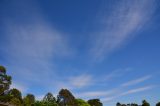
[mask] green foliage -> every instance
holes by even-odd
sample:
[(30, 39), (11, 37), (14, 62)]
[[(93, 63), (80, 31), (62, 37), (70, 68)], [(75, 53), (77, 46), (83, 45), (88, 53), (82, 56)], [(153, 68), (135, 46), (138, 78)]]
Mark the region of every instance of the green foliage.
[(1, 95), (0, 98), (0, 102), (9, 102), (11, 100), (11, 96), (8, 94), (4, 95)]
[(36, 101), (34, 104), (34, 106), (43, 106), (43, 102), (39, 101)]
[(32, 94), (27, 94), (26, 98), (25, 96), (23, 100), (24, 106), (32, 106), (35, 102), (35, 96)]
[(137, 106), (139, 105), (135, 103), (127, 104), (122, 104), (118, 102), (116, 105), (117, 106)]
[(90, 106), (87, 102), (81, 99), (77, 99), (75, 100), (77, 105), (78, 106)]
[(6, 73), (6, 69), (2, 66), (0, 66), (0, 95), (4, 94), (4, 91), (8, 90), (11, 83), (11, 76), (8, 76)]
[(10, 104), (17, 106), (22, 106), (21, 101), (17, 98), (13, 98), (10, 100)]
[(103, 105), (100, 101), (99, 99), (90, 99), (92, 100), (88, 100), (88, 104), (90, 104), (90, 106), (103, 106)]
[(160, 106), (160, 102), (159, 101), (156, 105), (156, 106)]
[(50, 93), (47, 93), (43, 99), (43, 102), (42, 102), (44, 106), (58, 106), (57, 102), (56, 104), (56, 99), (53, 95), (53, 94), (49, 92)]
[(6, 74), (6, 68), (2, 66), (0, 66), (0, 72), (4, 72), (2, 73)]
[(50, 93), (47, 93), (43, 99), (43, 101), (48, 102), (56, 102), (56, 98), (51, 94), (53, 93), (48, 92)]
[(18, 89), (14, 88), (10, 90), (9, 93), (10, 94), (12, 98), (17, 98), (22, 104), (22, 95), (20, 91)]
[(142, 106), (150, 106), (150, 104), (145, 100), (142, 101)]
[(49, 102), (40, 101), (36, 101), (34, 104), (34, 106), (58, 106), (58, 104), (57, 103)]

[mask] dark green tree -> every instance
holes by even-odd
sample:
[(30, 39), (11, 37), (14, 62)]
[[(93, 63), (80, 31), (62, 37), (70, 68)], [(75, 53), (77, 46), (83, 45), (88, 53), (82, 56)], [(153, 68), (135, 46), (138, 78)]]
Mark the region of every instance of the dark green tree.
[(137, 106), (139, 105), (135, 103), (131, 103), (130, 106)]
[(57, 102), (56, 104), (56, 99), (53, 95), (53, 94), (49, 92), (50, 93), (47, 93), (43, 99), (43, 104), (49, 106), (58, 106)]
[(20, 91), (18, 89), (14, 88), (10, 90), (9, 93), (11, 97), (11, 98), (15, 98), (19, 99), (19, 100), (22, 104), (22, 95)]
[(43, 101), (54, 102), (56, 102), (56, 99), (53, 95), (53, 94), (49, 92), (50, 93), (47, 93), (43, 99)]
[(0, 67), (0, 101), (3, 102), (9, 102), (11, 98), (11, 97), (8, 93), (9, 88), (11, 84), (11, 76), (9, 76), (6, 74), (6, 70), (5, 67), (1, 66)]
[(43, 106), (43, 102), (41, 101), (35, 101), (34, 106)]
[(117, 106), (121, 106), (121, 105), (118, 101), (116, 105)]
[(69, 90), (65, 89), (61, 89), (58, 96), (57, 97), (57, 101), (60, 106), (77, 106), (76, 103), (75, 98)]
[(30, 106), (34, 105), (35, 101), (35, 96), (32, 94), (27, 94), (26, 98), (25, 96), (23, 100), (24, 106)]
[(156, 105), (156, 106), (160, 106), (160, 102), (159, 101)]
[(150, 106), (150, 104), (145, 100), (142, 101), (142, 106)]
[(128, 106), (126, 104), (122, 104), (121, 106)]
[(88, 104), (90, 104), (90, 106), (103, 106), (103, 105), (100, 101), (99, 99), (90, 99), (92, 100), (88, 100)]
[(22, 106), (21, 101), (17, 98), (12, 98), (9, 103), (12, 105), (17, 106)]
[(1, 66), (0, 67), (0, 96), (5, 94), (3, 93), (8, 90), (10, 86), (11, 82), (11, 76), (9, 76), (6, 74), (6, 70), (5, 67)]

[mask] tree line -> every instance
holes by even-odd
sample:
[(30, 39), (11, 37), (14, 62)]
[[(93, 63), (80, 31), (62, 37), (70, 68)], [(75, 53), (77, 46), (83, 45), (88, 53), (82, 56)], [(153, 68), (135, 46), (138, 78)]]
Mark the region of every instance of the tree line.
[[(21, 91), (15, 88), (10, 89), (10, 86), (12, 82), (12, 77), (6, 74), (6, 68), (2, 66), (0, 66), (0, 103), (4, 103), (8, 103), (15, 106), (103, 106), (103, 105), (99, 99), (91, 99), (87, 101), (86, 101), (82, 99), (75, 98), (71, 92), (69, 90), (65, 89), (61, 89), (56, 97), (51, 93), (49, 92), (46, 94), (42, 100), (36, 100), (34, 95), (32, 94), (27, 94), (26, 96), (22, 97), (22, 95)], [(0, 105), (1, 106), (1, 104)]]
[[(61, 89), (56, 97), (51, 93), (49, 92), (46, 94), (42, 100), (36, 100), (34, 95), (32, 94), (27, 94), (26, 96), (22, 97), (22, 95), (21, 91), (15, 88), (10, 89), (10, 86), (12, 82), (12, 77), (6, 74), (6, 68), (2, 66), (0, 66), (0, 106), (1, 106), (1, 103), (8, 103), (14, 106), (103, 106), (102, 101), (101, 103), (100, 99), (91, 99), (87, 101), (86, 101), (82, 99), (75, 98), (73, 95), (69, 90), (65, 89)], [(118, 102), (116, 105), (117, 106), (150, 106), (150, 104), (145, 100), (143, 100), (142, 103), (142, 105), (139, 105), (135, 103), (127, 104), (122, 104)], [(160, 106), (160, 102), (156, 104), (156, 106)]]
[[(143, 100), (141, 105), (134, 103), (124, 104), (119, 103), (121, 102), (117, 102), (116, 106), (150, 106), (150, 103), (145, 100)], [(159, 101), (156, 105), (156, 106), (160, 106), (160, 102)]]

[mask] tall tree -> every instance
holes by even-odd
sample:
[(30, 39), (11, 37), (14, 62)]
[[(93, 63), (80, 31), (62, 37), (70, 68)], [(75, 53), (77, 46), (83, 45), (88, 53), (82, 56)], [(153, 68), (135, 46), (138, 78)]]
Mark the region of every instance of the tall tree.
[(47, 93), (43, 99), (43, 104), (47, 106), (58, 106), (57, 102), (56, 104), (56, 99), (53, 95), (53, 94), (49, 92), (50, 93)]
[(43, 99), (43, 101), (54, 102), (56, 102), (56, 98), (54, 97), (52, 93), (48, 92)]
[(6, 74), (6, 70), (5, 67), (1, 66), (0, 67), (0, 95), (4, 95), (5, 91), (7, 91), (9, 89), (11, 82), (11, 76), (9, 76)]
[(14, 88), (10, 90), (9, 93), (10, 94), (12, 98), (16, 98), (20, 100), (22, 103), (22, 95), (20, 91), (18, 89)]
[(0, 101), (3, 102), (9, 102), (11, 98), (11, 97), (8, 93), (9, 88), (11, 83), (11, 76), (9, 76), (6, 74), (6, 70), (5, 67), (1, 66), (0, 67)]
[(35, 96), (32, 94), (27, 94), (26, 98), (25, 96), (23, 100), (24, 106), (30, 106), (34, 105), (35, 101)]
[(91, 106), (103, 106), (103, 105), (100, 101), (99, 99), (90, 99), (92, 100), (88, 100), (88, 102), (90, 105)]
[(150, 106), (150, 104), (145, 100), (142, 101), (142, 106)]
[(69, 90), (65, 89), (61, 89), (57, 98), (59, 99), (57, 100), (60, 106), (77, 106), (76, 103), (75, 98)]

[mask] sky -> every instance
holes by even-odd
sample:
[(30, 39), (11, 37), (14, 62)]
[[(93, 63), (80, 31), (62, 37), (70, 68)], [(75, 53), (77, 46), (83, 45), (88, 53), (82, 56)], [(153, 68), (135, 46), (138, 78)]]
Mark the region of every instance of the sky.
[(7, 74), (12, 76), (12, 83), (11, 88), (17, 88), (22, 91), (23, 95), (30, 93), (34, 94), (37, 99), (41, 99), (48, 92), (52, 92), (55, 97), (61, 88), (69, 89), (75, 97), (87, 100), (89, 99), (98, 98), (103, 102), (104, 106), (115, 106), (117, 102), (124, 103), (130, 103), (134, 102), (140, 104), (144, 98), (154, 106), (160, 99), (160, 86), (159, 84), (160, 68), (160, 1), (158, 0), (44, 0), (16, 0), (12, 1), (8, 0), (0, 0), (0, 65), (6, 66)]

